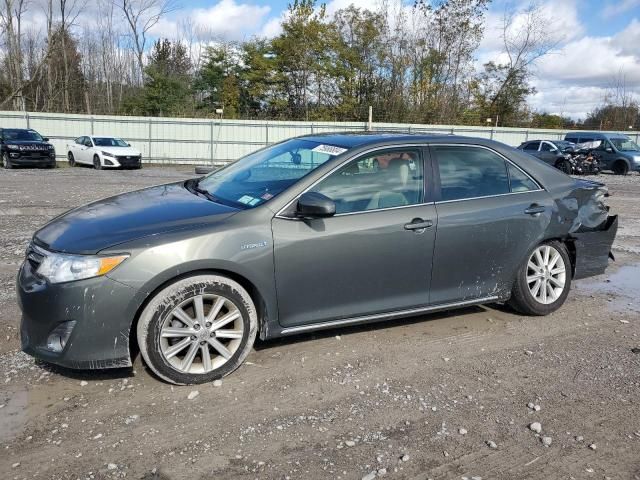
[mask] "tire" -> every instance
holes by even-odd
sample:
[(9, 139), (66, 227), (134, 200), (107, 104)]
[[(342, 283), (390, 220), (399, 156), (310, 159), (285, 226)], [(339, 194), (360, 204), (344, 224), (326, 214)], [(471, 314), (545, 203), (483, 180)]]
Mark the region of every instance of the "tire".
[(563, 172), (568, 175), (572, 174), (572, 169), (573, 171), (571, 164), (568, 160), (562, 160), (556, 163), (556, 167)]
[(3, 167), (6, 169), (12, 169), (13, 167), (13, 166), (10, 161), (8, 155), (5, 153), (2, 154)]
[(102, 165), (100, 159), (98, 155), (94, 155), (93, 160), (94, 169), (99, 170), (103, 169), (102, 168)]
[[(171, 383), (181, 385), (206, 383), (229, 375), (241, 365), (253, 347), (257, 331), (258, 320), (255, 306), (248, 292), (236, 282), (224, 276), (212, 275), (197, 275), (180, 280), (168, 286), (156, 294), (142, 312), (136, 330), (140, 351), (146, 365), (160, 378)], [(197, 306), (198, 298), (202, 298), (202, 308), (199, 315)], [(206, 318), (218, 307), (211, 320)], [(209, 362), (205, 361), (205, 352), (209, 353)]]
[(613, 172), (617, 175), (626, 175), (628, 172), (629, 168), (626, 162), (622, 160), (617, 160), (613, 165)]
[[(522, 314), (539, 316), (551, 314), (563, 305), (570, 291), (572, 274), (571, 263), (566, 247), (558, 241), (550, 241), (538, 245), (527, 257), (526, 261), (518, 270), (512, 291), (511, 297), (508, 303), (514, 309)], [(547, 258), (552, 267), (549, 271), (544, 265)], [(539, 265), (543, 263), (543, 268), (538, 270), (531, 267)], [(537, 282), (541, 282), (536, 291)], [(545, 251), (549, 251), (549, 256), (547, 257)], [(554, 253), (559, 256), (556, 260)], [(560, 291), (560, 283), (563, 284)], [(537, 258), (539, 253), (541, 258)], [(561, 273), (560, 268), (564, 268)]]
[(69, 166), (73, 168), (74, 166), (75, 168), (76, 164), (74, 156), (72, 152), (68, 152), (68, 160)]

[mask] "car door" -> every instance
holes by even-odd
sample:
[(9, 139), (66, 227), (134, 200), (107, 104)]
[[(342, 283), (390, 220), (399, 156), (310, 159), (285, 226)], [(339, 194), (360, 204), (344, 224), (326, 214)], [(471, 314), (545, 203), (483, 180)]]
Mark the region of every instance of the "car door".
[(536, 157), (540, 157), (539, 156), (540, 141), (531, 141), (524, 146), (523, 150), (527, 153)]
[(430, 299), (432, 304), (457, 302), (479, 298), (496, 299), (510, 290), (515, 273), (532, 247), (539, 242), (550, 220), (553, 204), (551, 197), (528, 175), (496, 152), (485, 147), (470, 145), (433, 145), (431, 151), (436, 181), (436, 208), (438, 217)]
[(76, 140), (76, 144), (74, 147), (74, 154), (76, 161), (83, 164), (87, 163), (87, 154), (86, 149), (87, 151), (86, 142), (88, 137), (84, 136), (80, 137)]
[(82, 163), (81, 153), (81, 149), (84, 137), (77, 137), (69, 146), (69, 148), (73, 156), (76, 163)]
[(557, 155), (558, 149), (551, 143), (546, 141), (542, 141), (540, 147), (538, 158), (551, 165), (555, 165), (557, 159)]
[(332, 172), (308, 190), (326, 195), (336, 203), (336, 214), (330, 218), (307, 220), (295, 218), (290, 211), (277, 215), (272, 223), (276, 283), (280, 325), (290, 327), (423, 307), (429, 303), (429, 288), (436, 223), (436, 209), (425, 191), (425, 171), (430, 173), (430, 162), (425, 160), (420, 146), (377, 150), (350, 161)]
[(84, 145), (83, 155), (84, 157), (85, 163), (89, 164), (93, 164), (93, 158), (95, 151), (94, 153), (93, 143), (91, 137), (86, 136), (85, 138)]

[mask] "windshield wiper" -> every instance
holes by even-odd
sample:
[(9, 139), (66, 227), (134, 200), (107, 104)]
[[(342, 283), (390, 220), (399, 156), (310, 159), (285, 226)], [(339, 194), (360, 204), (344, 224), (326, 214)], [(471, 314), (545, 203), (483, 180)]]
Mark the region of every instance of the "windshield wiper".
[(198, 179), (190, 179), (185, 182), (185, 187), (193, 193), (199, 194), (203, 196), (209, 200), (218, 203), (222, 203), (216, 197), (206, 190), (201, 188), (198, 186), (199, 182)]
[[(199, 179), (190, 179), (185, 182), (185, 188), (193, 193), (198, 194), (215, 203), (236, 208), (238, 208), (237, 206), (225, 201), (218, 197), (212, 194), (208, 191), (200, 187), (199, 186)], [(241, 204), (237, 204), (243, 207), (247, 207)]]

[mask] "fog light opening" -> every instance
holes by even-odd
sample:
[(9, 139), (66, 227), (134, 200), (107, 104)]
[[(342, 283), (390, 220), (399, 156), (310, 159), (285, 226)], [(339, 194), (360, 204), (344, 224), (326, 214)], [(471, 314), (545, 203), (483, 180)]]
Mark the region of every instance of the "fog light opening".
[(76, 321), (67, 321), (61, 323), (53, 329), (47, 338), (47, 349), (53, 352), (58, 353), (62, 352), (64, 349), (75, 325)]

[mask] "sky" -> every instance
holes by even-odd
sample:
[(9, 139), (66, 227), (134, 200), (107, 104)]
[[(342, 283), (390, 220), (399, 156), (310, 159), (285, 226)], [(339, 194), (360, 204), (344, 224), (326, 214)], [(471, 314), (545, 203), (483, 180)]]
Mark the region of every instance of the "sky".
[[(575, 119), (583, 119), (600, 104), (615, 78), (623, 78), (628, 89), (640, 102), (640, 0), (534, 0), (541, 6), (550, 23), (549, 28), (557, 42), (557, 47), (553, 53), (542, 58), (535, 66), (532, 82), (538, 92), (528, 99), (530, 105), (538, 111), (569, 116)], [(280, 33), (280, 24), (291, 0), (173, 0), (180, 8), (166, 16), (153, 28), (152, 36), (174, 38), (178, 32), (180, 23), (189, 18), (195, 26), (202, 26), (216, 38), (228, 40), (244, 40), (255, 36), (272, 37)], [(479, 70), (486, 61), (501, 59), (501, 31), (505, 9), (523, 10), (533, 0), (493, 0), (486, 15), (484, 38), (476, 55), (476, 66)], [(326, 0), (328, 14), (352, 4), (360, 8), (376, 9), (380, 0)], [(32, 8), (31, 16), (35, 27), (42, 28), (44, 19), (36, 13), (43, 8)], [(99, 4), (96, 0), (87, 0), (86, 8), (94, 15), (100, 15)], [(386, 0), (391, 2), (402, 1), (408, 8), (414, 0)], [(45, 0), (33, 0), (34, 5)]]
[[(528, 101), (535, 110), (569, 116), (575, 119), (583, 118), (600, 104), (615, 78), (623, 78), (630, 91), (640, 98), (640, 0), (538, 0), (553, 24), (552, 28), (559, 45), (553, 53), (543, 58), (535, 65), (533, 83), (537, 91)], [(174, 29), (181, 16), (189, 16), (200, 24), (205, 24), (223, 38), (241, 40), (257, 35), (270, 37), (279, 34), (279, 24), (287, 8), (288, 0), (194, 0), (182, 3), (182, 8), (161, 23), (157, 30), (165, 33)], [(523, 7), (529, 4), (529, 0), (493, 0), (487, 13), (484, 39), (477, 54), (477, 67), (489, 60), (500, 60), (500, 30), (505, 9), (511, 6)], [(375, 8), (375, 0), (327, 0), (327, 11), (331, 13), (352, 3), (361, 8)]]

